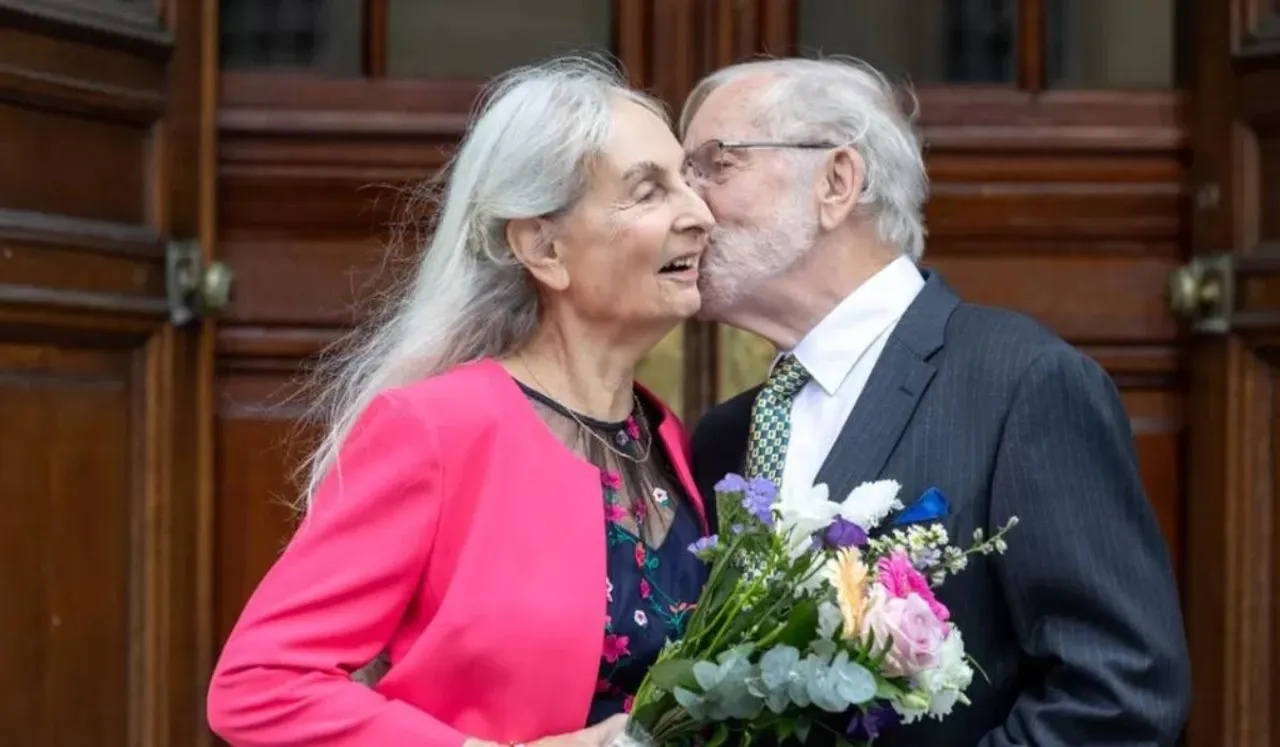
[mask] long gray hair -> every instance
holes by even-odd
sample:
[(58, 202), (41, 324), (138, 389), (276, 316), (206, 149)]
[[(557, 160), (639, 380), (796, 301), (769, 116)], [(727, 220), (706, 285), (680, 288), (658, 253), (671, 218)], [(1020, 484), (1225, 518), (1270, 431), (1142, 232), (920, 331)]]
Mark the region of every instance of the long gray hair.
[(514, 70), (494, 80), (488, 87), (455, 156), (434, 182), (421, 189), (421, 197), (436, 207), (431, 237), (414, 247), (419, 255), (413, 281), (359, 332), (352, 352), (323, 364), (315, 417), (325, 426), (324, 438), (305, 464), (304, 507), (308, 507), (320, 483), (337, 464), (338, 452), (359, 415), (379, 393), (477, 359), (507, 355), (527, 342), (540, 320), (537, 292), (505, 239), (509, 220), (554, 214), (573, 206), (587, 189), (590, 158), (603, 152), (610, 132), (613, 105), (620, 99), (635, 101), (667, 121), (666, 111), (657, 101), (628, 88), (619, 70), (601, 60), (572, 56)]

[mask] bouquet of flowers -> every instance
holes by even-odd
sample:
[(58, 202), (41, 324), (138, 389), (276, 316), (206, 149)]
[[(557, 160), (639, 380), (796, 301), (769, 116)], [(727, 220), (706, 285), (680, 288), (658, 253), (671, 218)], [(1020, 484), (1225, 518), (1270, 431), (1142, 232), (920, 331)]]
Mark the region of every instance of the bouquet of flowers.
[[(883, 729), (927, 717), (943, 720), (964, 697), (974, 673), (961, 634), (932, 590), (965, 567), (970, 554), (1004, 552), (1006, 534), (1016, 523), (1016, 517), (985, 540), (980, 529), (968, 549), (953, 546), (941, 525), (920, 521), (946, 515), (946, 498), (933, 489), (906, 508), (897, 498), (901, 487), (891, 479), (862, 484), (841, 501), (831, 501), (826, 485), (780, 497), (771, 482), (729, 474), (716, 487), (719, 531), (688, 548), (711, 563), (709, 579), (681, 640), (668, 643), (634, 697), (625, 742), (660, 745), (696, 742), (714, 747), (736, 732), (744, 742), (763, 732), (804, 742), (814, 729), (832, 731), (840, 744), (870, 744)], [(892, 514), (895, 519), (873, 538), (870, 534)]]

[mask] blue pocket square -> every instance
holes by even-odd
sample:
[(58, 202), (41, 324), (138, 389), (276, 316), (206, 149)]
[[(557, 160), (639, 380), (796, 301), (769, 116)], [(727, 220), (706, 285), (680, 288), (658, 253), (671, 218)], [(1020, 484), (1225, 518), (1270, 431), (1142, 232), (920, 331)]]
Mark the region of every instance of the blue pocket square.
[(892, 524), (897, 526), (940, 519), (949, 515), (950, 509), (949, 503), (945, 496), (935, 487), (927, 490), (917, 500), (907, 507), (894, 518)]

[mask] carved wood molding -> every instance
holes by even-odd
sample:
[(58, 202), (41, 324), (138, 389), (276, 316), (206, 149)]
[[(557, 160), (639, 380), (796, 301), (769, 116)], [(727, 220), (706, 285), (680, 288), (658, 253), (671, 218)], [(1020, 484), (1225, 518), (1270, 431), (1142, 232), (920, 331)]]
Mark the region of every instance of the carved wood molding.
[(105, 84), (97, 82), (55, 75), (0, 63), (0, 97), (14, 102), (78, 114), (83, 114), (102, 119), (143, 124), (150, 123), (159, 117), (165, 107), (165, 96), (160, 92)]
[(350, 330), (342, 327), (299, 327), (238, 325), (219, 327), (217, 334), (216, 348), (219, 361), (219, 370), (225, 372), (239, 372), (262, 371), (291, 374), (306, 370), (320, 353), (341, 341)]
[(88, 314), (106, 314), (139, 317), (155, 320), (158, 324), (167, 321), (169, 312), (166, 300), (162, 298), (50, 288), (0, 283), (0, 306), (13, 305), (31, 306), (36, 308), (78, 312)]
[(919, 105), (919, 125), (930, 150), (954, 151), (1068, 153), (1179, 153), (1189, 148), (1187, 97), (1179, 91), (1051, 91), (1035, 93), (1000, 87), (966, 87), (922, 88), (915, 92)]
[(104, 46), (136, 52), (159, 59), (167, 58), (171, 50), (173, 40), (171, 35), (161, 24), (152, 3), (106, 2), (91, 0), (0, 0), (0, 24), (49, 31), (63, 38), (78, 39)]
[[(0, 283), (0, 306), (21, 308), (84, 315), (107, 314), (131, 319), (153, 329), (168, 320), (168, 308), (163, 289), (164, 244), (151, 227), (78, 218), (69, 216), (0, 208), (0, 268), (6, 269), (6, 282)], [(65, 267), (77, 267), (74, 272), (53, 275), (43, 268), (52, 264), (57, 253), (66, 254)]]
[(0, 244), (6, 241), (17, 241), (57, 247), (82, 249), (105, 254), (137, 257), (147, 259), (163, 259), (164, 247), (161, 238), (154, 229), (148, 226), (92, 220), (39, 212), (0, 208)]
[(1079, 346), (1081, 352), (1095, 359), (1112, 377), (1119, 388), (1164, 389), (1184, 389), (1186, 382), (1186, 354), (1181, 345), (1095, 345), (1085, 344)]
[(4, 15), (0, 10), (0, 100), (107, 120), (146, 125), (156, 120), (165, 110), (166, 95), (165, 64), (130, 52), (53, 36), (19, 26), (5, 26)]

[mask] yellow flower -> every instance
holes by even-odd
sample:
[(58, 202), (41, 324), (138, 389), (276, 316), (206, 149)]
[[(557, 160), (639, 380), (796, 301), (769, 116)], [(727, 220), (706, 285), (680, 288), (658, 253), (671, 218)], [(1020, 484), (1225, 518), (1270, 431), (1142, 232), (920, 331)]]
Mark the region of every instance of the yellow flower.
[(860, 550), (851, 547), (839, 550), (828, 566), (828, 579), (836, 589), (838, 602), (843, 620), (843, 636), (847, 639), (854, 639), (860, 635), (862, 622), (867, 607), (867, 595), (868, 570), (861, 559)]

